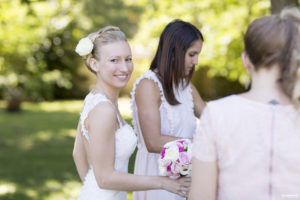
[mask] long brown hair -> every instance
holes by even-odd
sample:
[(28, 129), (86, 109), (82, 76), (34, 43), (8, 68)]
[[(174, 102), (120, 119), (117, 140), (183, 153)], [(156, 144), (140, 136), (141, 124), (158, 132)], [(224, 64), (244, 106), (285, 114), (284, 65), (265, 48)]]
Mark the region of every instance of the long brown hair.
[(162, 84), (162, 85), (167, 102), (172, 105), (176, 105), (180, 103), (175, 97), (173, 88), (177, 89), (181, 83), (185, 88), (189, 83), (193, 74), (194, 70), (186, 77), (185, 72), (185, 55), (188, 48), (197, 40), (204, 41), (202, 34), (195, 26), (187, 22), (182, 21), (177, 19), (169, 23), (165, 28), (162, 33), (160, 37), (159, 45), (154, 58), (150, 66), (150, 70), (156, 73)]
[(269, 67), (276, 63), (280, 66), (281, 75), (278, 80), (282, 87), (284, 92), (291, 98), (296, 99), (296, 104), (300, 104), (300, 94), (295, 94), (295, 86), (300, 77), (297, 78), (297, 73), (300, 69), (300, 11), (296, 8), (287, 8), (282, 11), (280, 15), (275, 15), (267, 16), (257, 19), (250, 24), (244, 38), (245, 50), (254, 66), (256, 70), (262, 67)]

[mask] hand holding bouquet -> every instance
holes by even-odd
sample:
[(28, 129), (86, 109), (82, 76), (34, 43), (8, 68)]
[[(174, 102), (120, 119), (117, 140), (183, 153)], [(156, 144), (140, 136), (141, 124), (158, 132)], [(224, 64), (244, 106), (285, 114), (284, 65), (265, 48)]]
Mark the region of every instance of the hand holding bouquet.
[(179, 139), (181, 140), (177, 140), (169, 142), (164, 145), (164, 147), (161, 152), (161, 156), (158, 160), (159, 165), (160, 175), (164, 176), (168, 176), (173, 179), (177, 179), (181, 176), (186, 176), (190, 174), (192, 169), (191, 161), (192, 155), (192, 142), (188, 139)]

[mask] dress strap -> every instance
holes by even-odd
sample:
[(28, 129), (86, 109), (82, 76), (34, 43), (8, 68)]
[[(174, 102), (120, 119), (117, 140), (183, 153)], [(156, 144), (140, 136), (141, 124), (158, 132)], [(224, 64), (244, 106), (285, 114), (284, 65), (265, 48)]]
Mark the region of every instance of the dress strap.
[[(172, 134), (175, 132), (174, 127), (174, 115), (170, 105), (167, 101), (165, 97), (162, 85), (159, 79), (156, 74), (156, 73), (151, 70), (148, 70), (141, 76), (137, 79), (133, 86), (133, 88), (131, 92), (131, 101), (130, 99), (131, 108), (132, 112), (135, 108), (134, 109), (135, 103), (135, 95), (136, 89), (138, 85), (143, 79), (147, 79), (151, 80), (155, 83), (156, 83), (159, 88), (161, 98), (162, 106), (165, 110), (166, 111), (168, 120), (170, 124), (170, 133)], [(135, 127), (137, 122), (133, 119), (132, 122)]]
[(120, 115), (118, 114), (117, 113), (117, 118), (120, 128), (123, 126), (122, 120), (120, 119), (122, 119)]
[(164, 94), (162, 85), (160, 81), (156, 75), (152, 70), (149, 70), (147, 71), (141, 76), (136, 80), (133, 86), (133, 88), (131, 92), (131, 101), (133, 101), (135, 97), (135, 95), (136, 89), (138, 85), (143, 79), (147, 79), (151, 80), (156, 83), (159, 88), (161, 97), (161, 101), (163, 102), (167, 102), (166, 101)]
[[(102, 102), (108, 102), (113, 105), (114, 105), (106, 96), (100, 93), (93, 94), (91, 91), (86, 97), (84, 101), (84, 102), (81, 114), (80, 115), (80, 119), (81, 131), (84, 137), (89, 141), (89, 136), (88, 131), (85, 126), (84, 122), (87, 118), (90, 111), (94, 109), (96, 105), (97, 105)], [(117, 118), (120, 125), (121, 127), (121, 123), (117, 113)]]

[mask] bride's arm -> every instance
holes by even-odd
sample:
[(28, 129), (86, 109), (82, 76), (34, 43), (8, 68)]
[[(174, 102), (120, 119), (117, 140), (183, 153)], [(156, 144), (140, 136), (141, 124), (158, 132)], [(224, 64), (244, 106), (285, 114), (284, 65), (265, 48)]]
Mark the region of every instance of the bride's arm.
[(159, 87), (157, 85), (153, 80), (143, 79), (137, 86), (135, 95), (135, 99), (138, 110), (138, 114), (139, 122), (144, 139), (148, 152), (155, 153), (160, 153), (161, 150), (166, 143), (174, 140), (181, 139), (177, 137), (165, 135), (162, 135), (160, 131), (161, 129), (161, 122), (160, 113), (159, 109), (161, 104), (161, 99)]
[(77, 170), (82, 182), (83, 182), (85, 177), (87, 173), (89, 168), (87, 159), (86, 155), (82, 138), (82, 135), (80, 131), (80, 123), (78, 123), (77, 130), (77, 134), (75, 140), (73, 151), (73, 157)]
[(107, 103), (101, 103), (92, 110), (89, 115), (88, 128), (90, 135), (89, 151), (90, 155), (90, 159), (99, 188), (107, 189), (125, 191), (150, 190), (153, 189), (164, 189), (182, 196), (187, 197), (182, 193), (188, 192), (190, 181), (190, 179), (183, 179), (173, 180), (166, 177), (152, 176), (140, 176), (116, 171), (114, 167), (115, 153), (115, 131), (117, 128), (116, 112), (112, 105)]

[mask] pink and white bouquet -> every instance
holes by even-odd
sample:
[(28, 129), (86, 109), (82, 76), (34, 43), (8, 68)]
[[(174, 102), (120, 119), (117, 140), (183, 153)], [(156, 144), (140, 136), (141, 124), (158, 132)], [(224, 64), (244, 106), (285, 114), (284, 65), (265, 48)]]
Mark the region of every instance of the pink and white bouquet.
[(181, 139), (173, 141), (172, 141), (165, 144), (163, 149), (161, 151), (161, 155), (159, 159), (158, 158), (159, 170), (160, 175), (164, 176), (168, 176), (173, 179), (177, 179), (181, 176), (185, 176), (190, 175), (192, 168), (191, 162), (192, 154), (192, 142), (188, 139)]

